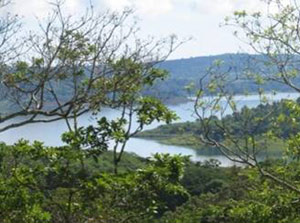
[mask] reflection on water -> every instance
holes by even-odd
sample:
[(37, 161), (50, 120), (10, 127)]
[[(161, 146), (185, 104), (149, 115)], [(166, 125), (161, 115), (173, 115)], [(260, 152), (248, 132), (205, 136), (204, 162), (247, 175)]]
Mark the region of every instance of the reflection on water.
[(161, 144), (153, 140), (148, 140), (137, 138), (133, 138), (135, 139), (130, 139), (128, 143), (127, 150), (135, 153), (143, 157), (149, 157), (153, 154), (158, 153), (168, 153), (172, 155), (177, 154), (185, 155), (186, 156), (190, 156), (191, 160), (198, 162), (202, 162), (206, 160), (213, 159), (219, 160), (220, 161), (222, 166), (231, 166), (235, 164), (222, 155), (214, 155), (210, 156), (204, 155), (199, 155), (195, 150), (181, 146), (173, 146)]
[[(64, 121), (58, 121), (50, 123), (31, 124), (4, 132), (0, 134), (0, 140), (5, 142), (11, 144), (22, 138), (27, 139), (31, 141), (36, 140), (43, 141), (46, 145), (53, 146), (62, 145), (60, 137), (63, 132), (67, 131), (67, 127)], [(143, 157), (148, 157), (155, 153), (162, 153), (179, 154), (191, 156), (191, 159), (195, 161), (203, 161), (209, 159), (218, 159), (222, 164), (222, 166), (230, 166), (234, 164), (225, 157), (221, 155), (214, 155), (210, 156), (197, 154), (195, 150), (185, 147), (180, 146), (164, 145), (152, 140), (148, 140), (137, 138), (133, 138), (129, 140), (126, 151), (135, 153)], [(181, 118), (180, 122), (188, 121), (192, 121), (196, 119), (195, 115), (193, 113), (194, 102), (190, 101), (184, 104), (169, 106)], [(253, 107), (259, 104), (259, 95), (252, 95), (244, 97), (238, 95), (237, 102), (238, 109), (246, 105), (249, 107)], [(270, 93), (268, 97), (273, 101), (277, 101), (284, 98), (295, 99), (300, 95), (297, 93), (280, 93), (274, 96), (273, 97)], [(87, 114), (80, 117), (79, 124), (84, 126), (91, 125), (97, 121)], [(109, 119), (114, 119), (120, 115), (119, 111), (108, 109), (104, 109), (101, 114)], [(160, 123), (156, 122), (145, 128), (149, 129), (157, 127)]]

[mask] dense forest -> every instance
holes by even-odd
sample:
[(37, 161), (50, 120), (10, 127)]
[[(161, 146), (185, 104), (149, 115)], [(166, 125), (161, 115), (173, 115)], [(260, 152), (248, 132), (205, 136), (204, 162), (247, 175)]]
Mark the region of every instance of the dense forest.
[[(258, 172), (254, 168), (226, 167), (220, 167), (218, 161), (212, 160), (201, 163), (194, 163), (185, 158), (177, 156), (156, 155), (150, 160), (144, 160), (133, 155), (125, 154), (120, 165), (118, 176), (113, 173), (113, 164), (109, 162), (111, 153), (103, 154), (97, 162), (84, 152), (73, 151), (70, 147), (58, 148), (47, 148), (38, 143), (31, 145), (24, 141), (12, 146), (1, 145), (1, 198), (2, 202), (0, 206), (2, 222), (87, 222), (123, 222), (241, 222), (297, 222), (299, 218), (299, 209), (296, 192), (288, 191), (283, 187), (265, 179), (261, 179)], [(271, 160), (260, 164), (265, 168), (273, 173), (283, 175), (286, 180), (295, 181), (299, 178), (298, 161), (290, 162), (288, 166), (282, 168), (280, 161)]]

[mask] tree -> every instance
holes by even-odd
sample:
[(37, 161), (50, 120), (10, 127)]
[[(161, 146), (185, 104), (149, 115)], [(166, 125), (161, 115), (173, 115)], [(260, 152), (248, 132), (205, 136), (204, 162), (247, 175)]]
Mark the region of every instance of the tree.
[[(238, 109), (234, 96), (227, 86), (234, 80), (229, 78), (228, 72), (221, 72), (221, 65), (219, 62), (207, 72), (211, 76), (209, 84), (204, 84), (203, 77), (200, 81), (200, 87), (195, 105), (195, 111), (199, 118), (203, 133), (200, 137), (202, 141), (209, 145), (216, 147), (228, 158), (233, 161), (244, 164), (257, 169), (262, 176), (298, 194), (300, 193), (299, 185), (291, 179), (287, 180), (283, 174), (288, 168), (289, 164), (281, 166), (282, 172), (280, 173), (272, 168), (261, 165), (258, 155), (262, 150), (266, 149), (266, 145), (280, 137), (278, 127), (280, 122), (285, 122), (290, 124), (290, 128), (299, 124), (299, 104), (294, 101), (286, 100), (285, 105), (289, 112), (288, 114), (280, 114), (275, 118), (269, 119), (274, 114), (274, 110), (270, 110), (264, 114), (253, 114), (248, 108)], [(244, 74), (239, 74), (236, 79), (247, 78), (255, 82), (260, 86), (266, 82), (277, 82), (287, 86), (292, 90), (300, 93), (299, 82), (299, 52), (300, 40), (299, 29), (300, 21), (299, 16), (300, 10), (298, 1), (287, 1), (273, 0), (265, 2), (267, 10), (259, 12), (249, 13), (245, 11), (235, 12), (232, 18), (227, 18), (225, 24), (236, 27), (235, 35), (244, 40), (254, 51), (260, 55), (256, 61), (257, 67), (246, 70)], [(289, 157), (296, 158), (299, 150), (298, 143), (299, 134), (291, 132), (290, 139), (286, 141), (283, 137), (279, 139), (287, 143), (288, 147), (287, 153)], [(234, 128), (233, 123), (225, 122), (225, 106), (230, 107), (240, 125), (241, 132), (234, 132)], [(223, 140), (214, 139), (212, 132), (212, 125), (217, 126), (219, 130), (223, 132)], [(272, 123), (272, 127), (263, 134), (259, 134), (258, 130), (267, 121)], [(261, 87), (259, 92), (261, 102), (267, 104), (268, 101)], [(204, 97), (204, 93), (207, 88), (213, 97)], [(217, 121), (212, 117), (219, 116)]]
[[(100, 111), (103, 106), (118, 108), (123, 106), (125, 98), (131, 93), (141, 91), (145, 84), (153, 84), (154, 81), (165, 77), (165, 73), (153, 67), (156, 63), (165, 59), (178, 45), (175, 36), (157, 41), (155, 39), (143, 40), (136, 38), (138, 30), (135, 24), (131, 25), (126, 21), (132, 16), (133, 11), (129, 9), (119, 13), (108, 12), (96, 14), (92, 6), (80, 18), (73, 16), (64, 15), (63, 5), (59, 0), (52, 4), (53, 12), (46, 21), (40, 21), (40, 31), (32, 31), (30, 35), (25, 37), (23, 53), (19, 55), (9, 41), (14, 36), (17, 23), (15, 19), (3, 20), (3, 30), (0, 34), (3, 41), (1, 49), (15, 54), (14, 59), (7, 62), (8, 58), (4, 58), (1, 65), (1, 84), (0, 84), (2, 108), (0, 121), (1, 125), (0, 132), (30, 123), (43, 123), (64, 119), (70, 129), (77, 129), (77, 117), (89, 111)], [(15, 117), (24, 117), (17, 121)], [(73, 125), (69, 122), (71, 117), (73, 121)]]
[[(141, 220), (149, 221), (186, 200), (188, 196), (179, 181), (183, 173), (184, 158), (157, 155), (140, 169), (118, 173), (118, 165), (123, 156), (127, 141), (135, 134), (154, 121), (164, 121), (169, 123), (177, 116), (157, 99), (142, 94), (143, 89), (166, 77), (166, 71), (158, 69), (154, 66), (166, 58), (179, 44), (174, 36), (158, 41), (151, 39), (144, 41), (136, 38), (138, 30), (135, 25), (128, 24), (127, 20), (133, 14), (132, 10), (124, 10), (121, 14), (107, 12), (99, 15), (95, 13), (92, 5), (80, 19), (64, 15), (61, 1), (52, 2), (53, 12), (46, 22), (40, 22), (40, 31), (31, 33), (23, 44), (24, 48), (20, 53), (16, 53), (18, 48), (10, 48), (10, 52), (16, 54), (12, 60), (3, 61), (1, 65), (0, 96), (2, 101), (0, 121), (0, 132), (32, 123), (43, 123), (64, 120), (70, 130), (62, 135), (64, 145), (59, 147), (47, 147), (41, 142), (29, 142), (21, 140), (13, 145), (0, 144), (0, 219), (7, 222), (137, 222)], [(77, 117), (90, 111), (97, 119), (97, 124), (93, 126), (81, 127)], [(100, 161), (105, 152), (113, 157), (113, 172), (103, 171)], [(120, 111), (120, 116), (114, 121), (101, 116), (102, 107), (109, 107)], [(17, 20), (10, 20), (10, 24), (15, 24)], [(4, 44), (12, 46), (7, 39)], [(111, 147), (113, 152), (106, 152)], [(6, 33), (12, 32), (7, 28)]]
[(99, 162), (96, 166), (91, 157), (91, 153), (87, 150), (74, 148), (70, 145), (59, 147), (46, 147), (41, 142), (30, 143), (23, 140), (11, 146), (0, 144), (0, 197), (1, 201), (0, 208), (0, 218), (2, 222), (18, 222), (22, 223), (47, 222), (63, 223), (102, 222), (149, 222), (165, 211), (171, 209), (187, 200), (188, 196), (185, 190), (180, 184), (180, 179), (183, 173), (184, 160), (181, 156), (157, 155), (140, 169), (132, 171), (126, 171), (116, 176), (113, 172), (103, 172), (103, 163)]
[[(51, 2), (52, 14), (45, 20), (40, 21), (39, 30), (33, 30), (30, 35), (24, 37), (22, 51), (17, 51), (20, 47), (12, 42), (16, 35), (17, 28), (21, 28), (16, 17), (7, 17), (3, 22), (3, 30), (0, 35), (3, 39), (1, 47), (4, 55), (14, 54), (13, 59), (5, 58), (1, 61), (0, 92), (1, 105), (0, 118), (0, 132), (32, 123), (46, 123), (64, 119), (69, 129), (69, 135), (64, 137), (69, 143), (79, 137), (83, 134), (93, 135), (92, 139), (85, 143), (77, 141), (81, 146), (92, 147), (113, 140), (114, 161), (116, 172), (127, 142), (132, 136), (143, 129), (144, 125), (148, 125), (155, 120), (169, 122), (175, 118), (175, 114), (170, 111), (158, 100), (150, 97), (143, 97), (142, 92), (145, 88), (166, 77), (166, 71), (155, 68), (156, 64), (166, 59), (181, 43), (177, 41), (175, 35), (158, 41), (153, 38), (143, 40), (138, 38), (138, 29), (135, 23), (131, 24), (128, 20), (132, 17), (133, 13), (132, 9), (125, 9), (122, 13), (108, 12), (96, 14), (92, 4), (81, 17), (69, 16), (64, 14), (64, 4), (60, 1)], [(79, 126), (78, 117), (88, 111), (99, 118), (99, 128), (90, 127), (86, 130)], [(100, 115), (102, 107), (109, 107), (120, 111), (120, 116), (118, 120), (107, 120)], [(103, 136), (103, 128), (110, 128), (111, 134)], [(134, 130), (132, 124), (136, 119), (139, 124)], [(108, 148), (106, 143), (101, 149)]]
[[(14, 58), (20, 54), (20, 49), (21, 45), (16, 36), (21, 27), (20, 18), (16, 15), (12, 15), (9, 13), (0, 12), (4, 15), (0, 18), (0, 51), (1, 55), (2, 55), (0, 59), (1, 65), (2, 65), (10, 61)], [(0, 10), (2, 11), (12, 2), (9, 0), (1, 0), (0, 3)]]

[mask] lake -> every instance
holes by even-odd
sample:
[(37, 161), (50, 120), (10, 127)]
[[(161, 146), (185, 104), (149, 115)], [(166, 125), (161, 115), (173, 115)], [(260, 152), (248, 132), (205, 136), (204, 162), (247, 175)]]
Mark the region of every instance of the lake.
[[(11, 144), (15, 143), (18, 139), (23, 138), (32, 141), (37, 140), (45, 142), (45, 145), (53, 146), (62, 145), (60, 137), (63, 132), (67, 131), (67, 126), (63, 120), (50, 123), (31, 124), (4, 132), (0, 134), (1, 141)], [(195, 161), (202, 161), (210, 159), (216, 159), (220, 161), (222, 166), (231, 166), (235, 164), (223, 156), (206, 156), (197, 154), (195, 150), (185, 147), (180, 146), (164, 145), (156, 141), (137, 138), (131, 138), (127, 144), (126, 151), (135, 153), (140, 156), (144, 157), (148, 157), (155, 153), (164, 153), (188, 155)], [(193, 121), (196, 119), (193, 109), (194, 101), (189, 101), (186, 103), (168, 106), (171, 110), (175, 111), (180, 118), (178, 122)], [(258, 95), (254, 95), (244, 96), (240, 95), (235, 97), (238, 110), (244, 106), (253, 107), (257, 106), (260, 102)], [(266, 95), (270, 101), (277, 101), (283, 99), (295, 99), (300, 97), (300, 93), (277, 93), (276, 95), (270, 94)], [(80, 125), (84, 126), (91, 125), (97, 121), (88, 114), (86, 114), (80, 117), (79, 122)], [(105, 116), (109, 119), (113, 119), (119, 116), (120, 112), (112, 109), (103, 109), (100, 116)], [(145, 128), (146, 129), (152, 129), (163, 123), (156, 122)], [(226, 112), (228, 114), (232, 112), (228, 109)]]

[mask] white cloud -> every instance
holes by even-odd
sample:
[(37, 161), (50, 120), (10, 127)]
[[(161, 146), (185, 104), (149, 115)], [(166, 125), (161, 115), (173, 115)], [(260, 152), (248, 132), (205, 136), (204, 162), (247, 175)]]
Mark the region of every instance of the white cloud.
[(228, 14), (233, 12), (233, 11), (246, 9), (248, 11), (256, 11), (260, 9), (265, 4), (260, 0), (209, 0), (211, 1), (205, 0), (187, 0), (192, 7), (193, 10), (196, 11), (206, 14), (219, 15), (228, 15)]
[(19, 0), (15, 0), (10, 6), (13, 13), (23, 16), (27, 17), (30, 16), (39, 16), (47, 14), (48, 9), (47, 9), (49, 6), (46, 1), (37, 0), (25, 1)]
[(120, 11), (125, 7), (132, 6), (132, 5), (129, 0), (104, 0), (104, 4), (109, 7), (109, 8), (113, 10)]
[[(251, 11), (261, 8), (262, 2), (261, 0), (65, 0), (65, 8), (68, 14), (75, 14), (81, 11), (86, 7), (90, 1), (96, 6), (96, 9), (102, 10), (106, 8), (113, 10), (120, 11), (126, 7), (134, 7), (136, 10), (138, 15), (142, 17), (152, 17), (165, 15), (173, 11), (184, 14), (195, 13), (199, 13), (209, 15), (227, 15), (236, 10), (245, 9), (245, 8)], [(26, 17), (31, 17), (35, 16), (40, 17), (45, 17), (50, 12), (51, 6), (48, 4), (53, 0), (13, 0), (14, 2), (10, 11)], [(286, 1), (290, 0), (283, 0)]]
[(147, 13), (153, 15), (165, 14), (169, 12), (173, 9), (173, 4), (171, 0), (142, 0), (144, 1), (138, 0), (133, 1), (136, 2), (136, 5), (141, 12), (142, 13)]
[[(192, 36), (196, 39), (183, 45), (174, 55), (175, 58), (183, 57), (231, 52), (237, 51), (238, 47), (237, 42), (227, 27), (220, 29), (219, 24), (223, 22), (224, 17), (232, 15), (232, 11), (245, 9), (249, 11), (265, 10), (264, 0), (65, 0), (66, 14), (80, 15), (88, 5), (90, 1), (95, 7), (95, 11), (102, 11), (107, 9), (121, 11), (126, 6), (135, 8), (140, 24), (142, 37), (150, 35), (158, 37), (162, 37), (172, 33), (176, 34), (181, 38)], [(49, 2), (56, 0), (11, 0), (15, 2), (10, 8), (9, 12), (21, 14), (25, 17), (24, 21), (30, 28), (35, 29), (34, 16), (42, 17), (46, 17), (50, 10)], [(281, 0), (287, 2), (292, 0)]]
[[(48, 15), (51, 11), (51, 7), (53, 7), (50, 3), (56, 1), (46, 0), (14, 0), (12, 4), (10, 6), (10, 11), (21, 16), (23, 16), (30, 19), (34, 17), (42, 18)], [(77, 12), (83, 8), (81, 7), (85, 5), (85, 0), (65, 0), (65, 2), (63, 6), (67, 14), (73, 14)]]
[(125, 7), (132, 7), (136, 9), (138, 14), (145, 16), (154, 16), (168, 13), (169, 12), (173, 9), (173, 4), (172, 0), (105, 0), (105, 2), (110, 9), (115, 10), (121, 10)]
[(113, 10), (120, 11), (125, 7), (132, 7), (132, 2), (131, 4), (130, 0), (104, 0), (104, 2), (109, 8)]

